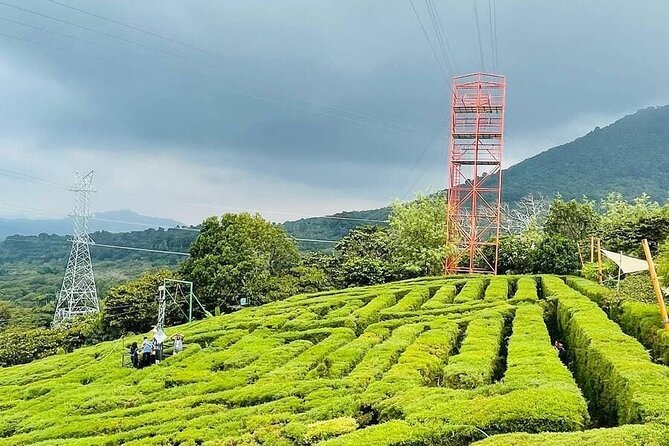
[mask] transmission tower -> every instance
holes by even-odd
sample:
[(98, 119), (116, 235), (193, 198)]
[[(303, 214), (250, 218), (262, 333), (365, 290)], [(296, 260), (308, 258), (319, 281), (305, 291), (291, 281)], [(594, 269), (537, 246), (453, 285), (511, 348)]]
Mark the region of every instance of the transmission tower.
[(91, 193), (96, 191), (92, 187), (94, 172), (92, 171), (82, 177), (78, 172), (75, 172), (75, 185), (69, 190), (75, 193), (74, 209), (71, 216), (74, 222), (74, 232), (71, 240), (72, 246), (61, 289), (59, 293), (54, 318), (54, 325), (63, 321), (74, 317), (100, 311), (89, 247), (92, 241), (89, 235), (88, 219), (94, 215), (90, 212), (89, 201)]
[(449, 171), (447, 239), (457, 249), (445, 260), (445, 272), (451, 274), (459, 272), (470, 273), (497, 273), (498, 253), (498, 242), (500, 230), (502, 163), (506, 80), (503, 76), (483, 73), (454, 77), (452, 93), (451, 131), (449, 153)]

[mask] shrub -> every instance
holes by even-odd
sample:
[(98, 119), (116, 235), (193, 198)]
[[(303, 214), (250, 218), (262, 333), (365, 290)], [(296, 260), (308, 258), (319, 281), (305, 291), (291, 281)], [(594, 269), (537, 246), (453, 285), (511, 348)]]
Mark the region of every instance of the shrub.
[(373, 299), (365, 306), (353, 312), (357, 325), (361, 330), (367, 327), (367, 326), (380, 320), (380, 311), (396, 304), (396, 298), (395, 293), (387, 292), (382, 294), (381, 294)]
[(663, 425), (649, 424), (645, 425), (629, 425), (606, 429), (595, 429), (583, 432), (527, 434), (519, 433), (496, 435), (474, 443), (472, 446), (572, 446), (577, 445), (600, 446), (610, 446), (614, 445), (625, 446), (661, 446), (669, 444), (669, 428)]
[(596, 304), (562, 283), (562, 290), (558, 289), (558, 283), (553, 281), (550, 286), (558, 299), (558, 323), (571, 355), (575, 358), (575, 367), (576, 377), (589, 400), (594, 411), (607, 422), (630, 423), (661, 421), (669, 421), (669, 402), (663, 395), (663, 391), (669, 384), (669, 378), (664, 367), (652, 363), (648, 354), (641, 344), (621, 331), (619, 326), (608, 319), (606, 315)]
[(405, 312), (418, 310), (430, 297), (430, 292), (428, 287), (421, 286), (415, 287), (393, 306), (384, 311), (388, 312)]
[(432, 298), (431, 298), (425, 303), (421, 307), (421, 309), (434, 309), (443, 308), (447, 305), (452, 303), (456, 293), (456, 289), (455, 285), (451, 284), (445, 284), (438, 289)]
[(516, 291), (511, 301), (514, 302), (529, 302), (531, 303), (538, 302), (537, 287), (537, 283), (535, 279), (531, 277), (520, 277), (516, 283)]
[(454, 299), (454, 303), (464, 303), (469, 302), (475, 300), (481, 300), (485, 286), (484, 280), (476, 278), (474, 279), (469, 279)]
[(509, 290), (509, 283), (506, 277), (492, 277), (488, 286), (485, 291), (484, 300), (488, 300), (492, 301), (499, 300), (506, 300), (508, 296)]
[(461, 348), (459, 353), (451, 358), (443, 371), (445, 384), (454, 388), (475, 388), (490, 383), (498, 363), (498, 357), (504, 324), (503, 317), (487, 319), (476, 319), (469, 323)]

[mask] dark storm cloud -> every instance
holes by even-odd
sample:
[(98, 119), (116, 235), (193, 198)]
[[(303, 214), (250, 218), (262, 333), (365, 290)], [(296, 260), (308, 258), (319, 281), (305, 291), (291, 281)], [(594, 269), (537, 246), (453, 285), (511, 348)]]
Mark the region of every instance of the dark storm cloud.
[[(2, 52), (0, 97), (5, 105), (0, 112), (0, 129), (5, 136), (34, 138), (45, 151), (71, 146), (114, 152), (171, 153), (193, 163), (234, 165), (254, 175), (353, 191), (372, 186), (390, 195), (407, 176), (415, 179), (422, 170), (440, 177), (445, 142), (431, 145), (435, 132), (446, 123), (449, 90), (407, 1), (282, 1), (118, 2), (62, 1), (192, 45), (205, 51), (155, 38), (43, 0), (6, 0), (14, 5), (94, 29), (99, 33), (0, 5), (0, 17), (50, 30), (51, 34), (14, 23), (1, 22), (2, 32), (51, 46), (41, 46), (0, 37)], [(585, 115), (615, 115), (667, 99), (668, 58), (660, 57), (669, 38), (665, 21), (669, 8), (665, 2), (529, 2), (497, 0), (496, 8), (500, 71), (508, 76), (508, 121), (510, 156), (517, 159), (548, 148), (532, 144), (513, 145), (516, 135), (550, 133)], [(480, 70), (479, 49), (472, 6), (470, 2), (436, 1), (460, 73)], [(483, 50), (488, 70), (492, 62), (487, 1), (478, 1)], [(423, 2), (414, 1), (428, 31), (434, 33)]]

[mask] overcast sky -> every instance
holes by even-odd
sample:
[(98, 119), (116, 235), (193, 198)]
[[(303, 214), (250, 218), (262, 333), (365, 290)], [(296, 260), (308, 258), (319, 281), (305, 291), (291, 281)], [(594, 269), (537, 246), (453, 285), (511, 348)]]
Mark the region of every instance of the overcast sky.
[[(68, 214), (72, 194), (56, 185), (37, 181), (33, 177), (69, 185), (74, 170), (95, 170), (97, 190), (92, 206), (96, 211), (129, 208), (141, 213), (192, 223), (227, 210), (255, 210), (276, 221), (386, 205), (392, 199), (408, 199), (414, 192), (444, 188), (449, 94), (448, 76), (487, 69), (507, 76), (506, 166), (569, 140), (645, 106), (669, 104), (669, 3), (665, 1), (537, 1), (491, 0), (462, 1), (435, 0), (452, 63), (438, 65), (408, 0), (201, 0), (197, 1), (131, 0), (0, 0), (0, 216), (56, 217)], [(412, 0), (438, 55), (442, 54), (425, 1)], [(480, 47), (473, 3), (478, 9)], [(62, 5), (84, 9), (98, 18)]]

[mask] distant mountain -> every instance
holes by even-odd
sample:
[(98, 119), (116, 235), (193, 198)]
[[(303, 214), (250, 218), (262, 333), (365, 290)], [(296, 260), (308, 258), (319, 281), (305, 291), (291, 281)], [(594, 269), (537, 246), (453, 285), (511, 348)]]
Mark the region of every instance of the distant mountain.
[[(97, 213), (89, 222), (91, 231), (127, 232), (159, 227), (168, 228), (178, 226), (183, 224), (174, 220), (141, 215), (130, 210), (119, 210)], [(72, 233), (72, 222), (71, 218), (55, 219), (24, 219), (0, 218), (0, 241), (11, 235), (36, 235), (41, 233), (67, 235)]]
[[(379, 225), (384, 225), (390, 213), (390, 208), (385, 207), (379, 209), (356, 211), (347, 211), (338, 213), (325, 217), (320, 217), (304, 218), (299, 220), (284, 222), (282, 225), (288, 234), (299, 239), (329, 240), (334, 241), (338, 240), (344, 236), (352, 229), (358, 226), (366, 224)], [(299, 247), (304, 250), (314, 250), (318, 251), (329, 250), (335, 245), (332, 243), (298, 241)]]
[(599, 199), (611, 192), (619, 192), (629, 199), (645, 193), (660, 201), (666, 200), (669, 192), (669, 106), (642, 109), (603, 128), (596, 128), (586, 135), (566, 144), (552, 148), (525, 160), (505, 170), (503, 174), (503, 196), (505, 201), (513, 202), (530, 193), (552, 197), (559, 193), (566, 198), (579, 198), (584, 195), (592, 199)]
[[(611, 192), (619, 192), (628, 199), (647, 193), (660, 202), (666, 200), (669, 194), (669, 106), (646, 108), (627, 116), (603, 128), (596, 128), (588, 134), (569, 143), (554, 147), (504, 170), (503, 175), (503, 200), (511, 204), (530, 193), (551, 198), (559, 193), (565, 198), (580, 198), (584, 195), (592, 199), (601, 199)], [(286, 230), (296, 238), (309, 238), (337, 240), (353, 228), (366, 222), (358, 220), (340, 220), (315, 217), (284, 223)], [(347, 217), (386, 220), (390, 211), (388, 207), (367, 211), (354, 211), (333, 215)], [(307, 249), (327, 249), (333, 245), (301, 242), (301, 247)]]

